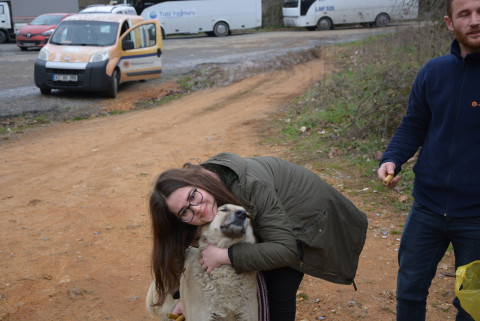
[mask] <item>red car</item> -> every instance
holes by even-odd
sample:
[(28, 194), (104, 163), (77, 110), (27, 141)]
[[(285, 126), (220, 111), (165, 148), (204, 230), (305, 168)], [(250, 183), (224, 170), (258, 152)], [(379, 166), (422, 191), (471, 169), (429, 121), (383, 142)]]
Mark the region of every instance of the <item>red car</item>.
[(40, 15), (28, 24), (20, 28), (16, 35), (16, 44), (23, 52), (29, 48), (40, 48), (44, 46), (48, 41), (53, 32), (59, 23), (66, 17), (74, 13), (51, 13), (47, 14)]

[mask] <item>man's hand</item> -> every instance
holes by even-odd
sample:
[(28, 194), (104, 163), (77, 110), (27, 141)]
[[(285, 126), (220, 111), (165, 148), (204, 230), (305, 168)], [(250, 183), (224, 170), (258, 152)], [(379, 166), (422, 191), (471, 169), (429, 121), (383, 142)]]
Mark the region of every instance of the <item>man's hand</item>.
[[(391, 162), (386, 162), (381, 165), (377, 171), (377, 173), (379, 180), (383, 182), (387, 177), (389, 175), (390, 175), (394, 176), (396, 167), (395, 163)], [(390, 180), (386, 186), (391, 189), (395, 188), (401, 178), (400, 176), (395, 176), (394, 178)]]

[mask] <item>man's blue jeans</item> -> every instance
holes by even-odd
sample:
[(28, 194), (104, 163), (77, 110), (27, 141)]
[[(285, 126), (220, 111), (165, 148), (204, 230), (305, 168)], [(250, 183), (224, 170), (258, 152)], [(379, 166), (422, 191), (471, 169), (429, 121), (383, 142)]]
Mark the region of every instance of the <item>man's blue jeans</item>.
[[(402, 235), (398, 258), (399, 266), (397, 281), (397, 321), (407, 321), (425, 320), (426, 314), (426, 302), (429, 288), (436, 273), (437, 266), (451, 242), (453, 246), (455, 257), (455, 268), (480, 259), (480, 211), (478, 216), (474, 217), (454, 218), (435, 213), (415, 201), (412, 206)], [(453, 302), (458, 310), (456, 321), (474, 321), (461, 307), (459, 301), (456, 297)]]

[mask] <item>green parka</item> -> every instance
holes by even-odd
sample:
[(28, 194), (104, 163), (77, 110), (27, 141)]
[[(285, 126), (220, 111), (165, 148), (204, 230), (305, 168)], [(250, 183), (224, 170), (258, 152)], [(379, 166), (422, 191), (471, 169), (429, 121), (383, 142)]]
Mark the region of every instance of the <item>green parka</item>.
[(259, 157), (245, 158), (229, 153), (220, 153), (200, 165), (217, 173), (231, 190), (235, 197), (243, 203), (252, 216), (258, 244), (235, 244), (229, 251), (233, 266), (237, 272), (268, 270), (288, 266), (307, 274), (340, 284), (352, 284), (358, 265), (359, 257), (365, 242), (368, 222), (365, 214), (355, 206), (344, 196), (324, 181), (319, 176), (303, 167), (274, 157)]

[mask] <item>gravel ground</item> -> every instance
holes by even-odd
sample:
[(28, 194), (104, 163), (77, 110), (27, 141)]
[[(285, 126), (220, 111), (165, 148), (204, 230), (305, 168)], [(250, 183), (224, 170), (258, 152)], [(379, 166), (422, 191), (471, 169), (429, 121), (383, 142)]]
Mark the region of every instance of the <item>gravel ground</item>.
[[(126, 108), (115, 108), (116, 101), (112, 99), (103, 97), (101, 93), (86, 93), (54, 91), (48, 96), (42, 96), (35, 86), (27, 86), (18, 88), (2, 90), (0, 116), (0, 126), (6, 130), (56, 121), (67, 121), (90, 118), (108, 114), (115, 110), (123, 110)], [(195, 71), (189, 70), (180, 70), (164, 74), (161, 79), (142, 82), (133, 82), (120, 85), (119, 91), (123, 96), (133, 96), (139, 101), (152, 98), (148, 95), (148, 89), (161, 86), (173, 81), (183, 84), (176, 89), (175, 94), (201, 90), (209, 87), (224, 86), (259, 73), (271, 70), (283, 68), (314, 59), (320, 55), (319, 49), (313, 48), (294, 52), (288, 52), (266, 59), (251, 60), (240, 63), (207, 63), (196, 66)], [(132, 103), (131, 109), (152, 106), (148, 104), (139, 104)], [(118, 104), (123, 104), (123, 100), (117, 98)]]
[[(224, 38), (206, 37), (173, 37), (164, 41), (163, 72), (161, 79), (144, 82), (137, 82), (122, 84), (119, 89), (120, 93), (133, 97), (140, 101), (152, 98), (144, 95), (153, 87), (161, 86), (173, 80), (180, 80), (183, 86), (178, 90), (187, 91), (200, 90), (210, 86), (222, 86), (259, 73), (282, 68), (308, 61), (321, 55), (321, 48), (326, 45), (359, 40), (372, 35), (393, 32), (398, 28), (394, 26), (390, 28), (376, 28), (370, 29), (354, 28), (321, 32), (296, 31), (292, 32), (263, 32), (248, 34), (239, 34)], [(2, 71), (0, 78), (0, 129), (12, 129), (45, 122), (62, 121), (95, 117), (115, 110), (115, 102), (124, 103), (119, 99), (113, 100), (96, 93), (78, 93), (55, 91), (49, 96), (42, 96), (33, 81), (33, 67), (38, 51), (19, 52), (15, 44), (3, 44), (0, 48), (0, 67)], [(133, 104), (132, 108), (138, 107)]]

